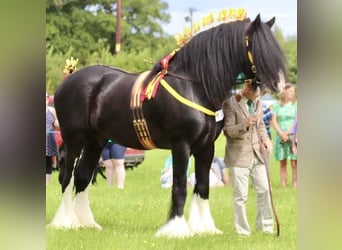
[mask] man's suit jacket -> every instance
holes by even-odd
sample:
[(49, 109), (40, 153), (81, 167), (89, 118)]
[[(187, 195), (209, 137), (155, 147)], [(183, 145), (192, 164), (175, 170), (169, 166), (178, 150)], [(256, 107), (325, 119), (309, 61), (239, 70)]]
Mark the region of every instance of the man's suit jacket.
[(270, 143), (263, 120), (262, 100), (254, 101), (255, 112), (258, 117), (256, 124), (252, 127), (246, 128), (246, 121), (249, 115), (245, 102), (240, 95), (235, 95), (224, 102), (223, 106), (224, 118), (224, 127), (223, 127), (227, 142), (225, 152), (225, 158), (224, 160), (227, 166), (242, 167), (248, 167), (252, 166), (254, 158), (254, 152), (262, 163), (264, 161), (260, 149), (260, 145), (257, 132), (257, 128), (261, 139), (264, 142), (268, 141)]

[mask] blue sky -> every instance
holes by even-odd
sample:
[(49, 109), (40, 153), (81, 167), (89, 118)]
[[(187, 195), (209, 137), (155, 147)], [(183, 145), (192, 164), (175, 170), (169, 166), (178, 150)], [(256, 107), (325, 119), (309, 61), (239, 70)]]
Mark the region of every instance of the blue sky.
[(168, 11), (171, 15), (171, 19), (169, 24), (163, 24), (165, 30), (169, 35), (174, 35), (185, 30), (185, 28), (190, 26), (190, 22), (185, 22), (185, 17), (190, 15), (189, 8), (191, 7), (195, 9), (193, 13), (193, 23), (200, 21), (203, 17), (208, 15), (211, 11), (216, 16), (219, 11), (223, 9), (236, 8), (245, 8), (247, 11), (247, 16), (253, 20), (259, 12), (263, 21), (267, 21), (274, 16), (276, 17), (276, 24), (281, 30), (285, 36), (297, 36), (297, 1), (293, 0), (238, 0), (234, 1), (222, 0), (164, 0), (162, 1), (167, 2), (169, 6)]

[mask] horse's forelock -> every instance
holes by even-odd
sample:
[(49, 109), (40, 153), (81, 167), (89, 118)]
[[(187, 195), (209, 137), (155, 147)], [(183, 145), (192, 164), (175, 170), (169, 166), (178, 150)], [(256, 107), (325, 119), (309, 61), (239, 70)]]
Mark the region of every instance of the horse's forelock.
[(257, 71), (258, 76), (262, 82), (266, 84), (272, 91), (280, 91), (277, 88), (277, 84), (283, 81), (286, 77), (286, 69), (285, 58), (282, 50), (267, 23), (261, 23), (259, 27), (250, 35), (250, 45), (253, 58)]

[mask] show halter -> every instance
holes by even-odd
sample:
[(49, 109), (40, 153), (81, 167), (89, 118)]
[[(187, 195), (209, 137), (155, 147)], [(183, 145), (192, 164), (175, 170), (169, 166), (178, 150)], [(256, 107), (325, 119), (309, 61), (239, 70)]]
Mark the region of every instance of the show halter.
[(256, 67), (254, 63), (253, 56), (250, 49), (249, 44), (249, 38), (247, 34), (245, 37), (245, 44), (247, 51), (248, 58), (251, 65), (251, 70), (254, 75), (254, 78), (252, 79), (246, 79), (245, 82), (246, 83), (258, 82), (257, 79), (257, 71)]
[(258, 79), (256, 66), (255, 66), (252, 53), (250, 48), (249, 45), (249, 39), (248, 35), (246, 35), (244, 40), (247, 51), (247, 56), (251, 66), (251, 70), (253, 74), (254, 77), (252, 78), (246, 79), (246, 76), (244, 72), (240, 72), (237, 77), (236, 80), (236, 84), (250, 84), (255, 83), (260, 85), (261, 83)]

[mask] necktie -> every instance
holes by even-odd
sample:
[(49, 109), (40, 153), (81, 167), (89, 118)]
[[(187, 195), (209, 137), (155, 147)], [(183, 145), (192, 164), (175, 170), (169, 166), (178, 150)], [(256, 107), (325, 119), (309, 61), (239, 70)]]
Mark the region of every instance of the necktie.
[(249, 100), (247, 101), (248, 109), (250, 115), (254, 113), (253, 101)]

